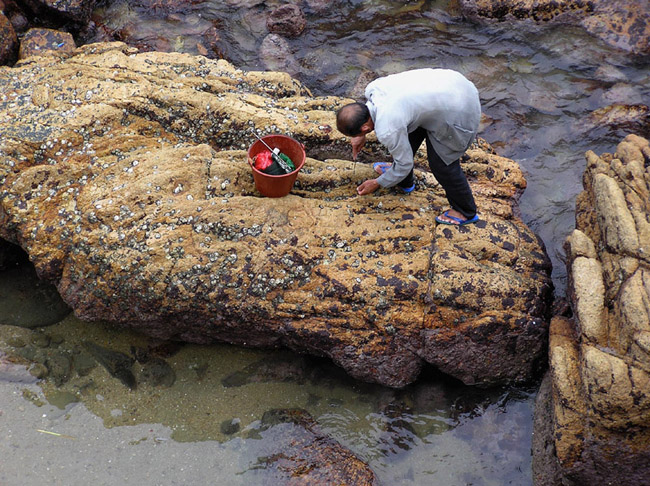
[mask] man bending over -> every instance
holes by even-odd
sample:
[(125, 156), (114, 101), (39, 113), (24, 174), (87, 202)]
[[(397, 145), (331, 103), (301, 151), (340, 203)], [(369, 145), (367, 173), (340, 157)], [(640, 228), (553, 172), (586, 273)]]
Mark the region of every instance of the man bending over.
[(428, 161), (432, 173), (444, 189), (451, 208), (435, 218), (439, 223), (455, 225), (469, 224), (478, 221), (477, 209), (471, 189), (461, 168), (459, 160), (476, 136), (481, 116), (480, 100), (476, 87), (460, 73), (446, 69), (417, 69), (379, 78), (369, 84), (365, 92), (367, 103), (350, 103), (337, 111), (337, 127), (340, 132), (350, 137), (354, 161), (365, 143), (367, 134), (374, 130), (378, 140), (389, 150), (394, 163), (378, 162), (372, 165), (379, 176), (365, 181), (357, 188), (358, 194), (363, 195), (374, 192), (380, 187), (398, 186), (404, 193), (410, 193), (416, 187), (413, 172), (415, 153), (425, 139)]

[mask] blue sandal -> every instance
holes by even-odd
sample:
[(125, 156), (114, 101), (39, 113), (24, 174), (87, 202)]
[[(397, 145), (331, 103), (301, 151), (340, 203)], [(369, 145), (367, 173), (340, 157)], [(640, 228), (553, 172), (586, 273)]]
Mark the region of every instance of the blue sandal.
[(388, 162), (377, 162), (373, 164), (373, 169), (377, 172), (381, 174), (382, 174), (392, 166), (392, 163)]
[[(373, 164), (373, 168), (377, 173), (384, 174), (393, 164), (389, 162), (377, 162)], [(415, 182), (413, 185), (407, 188), (397, 186), (406, 194), (411, 193), (415, 188)]]
[(452, 223), (441, 219), (440, 216), (436, 216), (435, 221), (441, 224), (451, 225), (456, 226), (460, 226), (474, 223), (480, 220), (478, 214), (471, 218), (467, 219), (462, 219), (452, 216), (447, 213), (450, 211), (446, 211), (442, 214), (444, 216), (456, 222), (457, 223)]

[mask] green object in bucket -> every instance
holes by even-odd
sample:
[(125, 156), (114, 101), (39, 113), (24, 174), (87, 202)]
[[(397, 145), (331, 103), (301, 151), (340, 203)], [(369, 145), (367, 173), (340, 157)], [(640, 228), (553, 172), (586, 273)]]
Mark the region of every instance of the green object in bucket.
[(264, 173), (271, 175), (284, 175), (289, 173), (295, 170), (295, 165), (288, 156), (283, 153), (278, 154), (274, 154), (273, 163), (263, 170)]
[(289, 167), (290, 167), (291, 171), (295, 170), (295, 166), (293, 162), (286, 154), (280, 152), (279, 157), (286, 162)]

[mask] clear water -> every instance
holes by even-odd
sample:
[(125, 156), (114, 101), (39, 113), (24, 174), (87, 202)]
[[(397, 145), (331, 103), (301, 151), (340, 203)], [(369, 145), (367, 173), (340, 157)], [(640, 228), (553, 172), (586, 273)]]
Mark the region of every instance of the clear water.
[[(0, 418), (2, 425), (0, 483), (6, 485), (57, 484), (109, 484), (205, 484), (272, 485), (275, 472), (262, 466), (264, 458), (281, 451), (287, 440), (280, 426), (266, 428), (261, 420), (267, 410), (301, 408), (316, 419), (323, 431), (366, 461), (383, 484), (418, 485), (530, 485), (533, 388), (481, 390), (452, 382), (430, 372), (412, 386), (399, 390), (356, 382), (327, 361), (282, 351), (251, 350), (227, 346), (171, 345), (102, 323), (87, 324), (69, 315), (56, 324), (40, 329), (0, 325)], [(152, 380), (145, 363), (135, 362), (131, 368), (137, 385), (129, 387), (88, 354), (88, 342), (130, 358), (143, 350), (152, 350), (149, 357), (164, 355), (165, 379)], [(0, 299), (0, 310), (17, 295), (5, 293)], [(35, 302), (31, 307), (37, 314), (41, 305)], [(47, 377), (38, 381), (34, 375)]]
[[(18, 320), (0, 325), (0, 423), (6, 440), (0, 441), (0, 484), (87, 484), (89, 477), (96, 484), (188, 484), (269, 484), (269, 474), (257, 461), (278, 445), (277, 429), (260, 427), (261, 415), (270, 408), (305, 408), (329, 434), (369, 463), (384, 485), (531, 485), (530, 452), (534, 390), (509, 389), (479, 390), (448, 382), (430, 374), (406, 390), (397, 391), (350, 381), (329, 363), (278, 351), (249, 350), (227, 346), (209, 347), (185, 346), (164, 359), (176, 377), (172, 386), (143, 383), (133, 391), (98, 365), (82, 373), (73, 368), (70, 379), (56, 387), (53, 377), (37, 382), (24, 368), (11, 362), (19, 351), (5, 339)], [(558, 296), (564, 293), (566, 281), (561, 244), (574, 226), (574, 199), (580, 191), (586, 151), (611, 152), (629, 131), (648, 136), (648, 121), (622, 120), (604, 125), (591, 115), (595, 110), (614, 105), (647, 104), (650, 97), (650, 62), (614, 49), (574, 27), (501, 22), (482, 25), (466, 22), (449, 10), (447, 1), (332, 0), (320, 13), (304, 4), (308, 27), (299, 37), (287, 40), (297, 76), (316, 94), (347, 95), (365, 69), (381, 75), (416, 67), (435, 66), (461, 70), (478, 86), (486, 119), (481, 134), (502, 155), (517, 160), (527, 174), (528, 187), (520, 201), (522, 217), (544, 240), (554, 265), (553, 278)], [(95, 12), (94, 19), (102, 33), (147, 48), (213, 55), (217, 50), (242, 69), (266, 69), (259, 56), (268, 10), (281, 2), (254, 0), (211, 1), (198, 3), (142, 0), (116, 3)], [(153, 346), (146, 338), (104, 325), (86, 325), (70, 316), (42, 330), (29, 324), (29, 347), (57, 356), (75, 353), (86, 340), (130, 355), (132, 346)], [(21, 320), (43, 319), (43, 325), (59, 320), (36, 299), (11, 290), (17, 277), (0, 274), (0, 315), (8, 315), (8, 309), (31, 309)], [(222, 432), (222, 422), (239, 424), (233, 435)], [(43, 369), (32, 363), (33, 374)]]

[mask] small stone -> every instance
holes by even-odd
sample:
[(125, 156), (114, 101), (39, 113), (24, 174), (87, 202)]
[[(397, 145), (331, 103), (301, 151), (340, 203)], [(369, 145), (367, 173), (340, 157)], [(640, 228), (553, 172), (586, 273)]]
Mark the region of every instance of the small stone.
[(10, 346), (14, 347), (15, 348), (22, 348), (26, 346), (27, 342), (24, 336), (10, 335), (12, 336), (7, 337), (6, 339), (6, 343)]
[(30, 374), (36, 378), (38, 379), (42, 379), (48, 376), (49, 373), (47, 367), (42, 364), (38, 363), (34, 363), (29, 369)]
[(45, 348), (49, 346), (51, 341), (50, 337), (43, 333), (37, 332), (32, 335), (31, 340), (32, 344), (36, 346), (41, 348)]
[(302, 11), (297, 5), (291, 4), (287, 4), (274, 9), (269, 15), (267, 19), (267, 27), (270, 32), (286, 37), (296, 37), (302, 33), (306, 25), (306, 20)]
[(60, 386), (67, 382), (70, 379), (72, 367), (71, 359), (64, 352), (54, 352), (46, 359), (45, 365), (49, 371), (49, 375), (55, 382), (56, 386)]
[(239, 418), (235, 418), (231, 420), (226, 420), (221, 423), (220, 428), (221, 432), (225, 435), (231, 435), (236, 433), (240, 431), (241, 427), (241, 421)]

